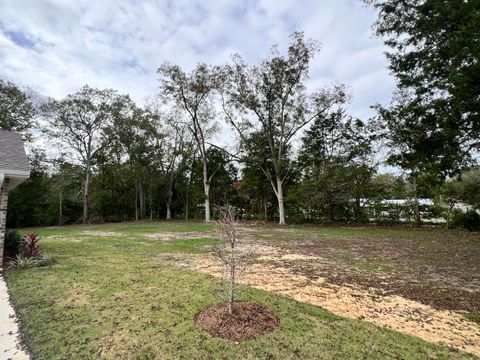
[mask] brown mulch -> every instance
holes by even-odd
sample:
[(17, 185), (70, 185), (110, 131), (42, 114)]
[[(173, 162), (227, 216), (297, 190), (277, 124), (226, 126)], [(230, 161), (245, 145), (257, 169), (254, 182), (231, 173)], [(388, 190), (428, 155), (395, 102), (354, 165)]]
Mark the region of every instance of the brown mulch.
[(224, 303), (216, 304), (202, 311), (196, 315), (195, 320), (198, 326), (209, 333), (213, 336), (222, 338), (236, 342), (252, 339), (273, 331), (280, 326), (280, 322), (273, 312), (263, 306), (249, 302), (236, 302), (234, 305), (234, 314), (228, 314), (228, 303)]

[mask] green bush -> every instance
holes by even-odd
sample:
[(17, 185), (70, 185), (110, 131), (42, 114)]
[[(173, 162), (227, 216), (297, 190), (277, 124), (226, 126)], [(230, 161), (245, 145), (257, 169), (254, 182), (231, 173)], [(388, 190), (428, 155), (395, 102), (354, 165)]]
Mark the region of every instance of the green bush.
[(21, 254), (17, 254), (9, 263), (10, 266), (17, 269), (21, 269), (30, 268), (36, 266), (36, 260), (33, 258), (25, 257)]
[(453, 212), (452, 216), (451, 225), (452, 228), (458, 228), (472, 230), (480, 230), (480, 215), (474, 210), (470, 210), (465, 213), (457, 210)]
[(56, 262), (56, 258), (52, 255), (48, 254), (38, 254), (34, 257), (28, 257), (21, 254), (17, 254), (13, 259), (11, 259), (9, 263), (10, 267), (17, 269), (22, 269), (34, 267), (43, 267), (52, 265)]
[(6, 257), (14, 258), (16, 255), (20, 253), (23, 241), (23, 239), (19, 232), (14, 230), (7, 230), (5, 238), (4, 249), (5, 258)]
[(56, 263), (56, 257), (53, 255), (46, 253), (45, 254), (41, 254), (35, 258), (36, 264), (34, 265), (42, 267), (44, 266), (48, 266), (52, 265)]

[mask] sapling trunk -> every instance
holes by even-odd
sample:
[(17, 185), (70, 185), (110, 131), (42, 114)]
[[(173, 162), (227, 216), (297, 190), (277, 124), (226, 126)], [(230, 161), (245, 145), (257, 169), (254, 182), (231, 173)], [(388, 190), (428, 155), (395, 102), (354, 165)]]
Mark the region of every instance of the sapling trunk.
[(236, 293), (236, 278), (238, 269), (242, 269), (241, 264), (247, 264), (247, 258), (244, 250), (239, 250), (237, 246), (238, 235), (237, 230), (238, 223), (235, 211), (233, 207), (228, 205), (221, 207), (219, 207), (220, 217), (218, 221), (220, 228), (220, 240), (213, 247), (213, 255), (220, 260), (225, 269), (225, 276), (228, 277), (228, 289), (226, 293), (228, 305), (228, 313), (233, 315)]
[(235, 248), (234, 241), (232, 241), (231, 252), (230, 274), (229, 293), (229, 303), (228, 308), (229, 314), (233, 314), (233, 310), (235, 297)]

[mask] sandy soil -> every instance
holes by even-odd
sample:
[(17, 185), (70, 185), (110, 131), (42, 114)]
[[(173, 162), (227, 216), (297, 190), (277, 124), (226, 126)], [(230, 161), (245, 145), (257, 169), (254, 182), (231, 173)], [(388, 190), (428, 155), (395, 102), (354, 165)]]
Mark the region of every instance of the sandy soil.
[[(244, 284), (290, 297), (298, 301), (317, 305), (327, 309), (338, 315), (371, 322), (377, 325), (397, 330), (412, 335), (420, 337), (428, 341), (465, 351), (480, 356), (480, 325), (467, 320), (460, 312), (449, 310), (438, 310), (429, 306), (397, 295), (387, 296), (380, 296), (375, 289), (366, 289), (353, 286), (343, 286), (327, 283), (325, 278), (319, 277), (314, 279), (294, 272), (284, 266), (280, 266), (278, 262), (253, 264), (248, 272), (242, 275), (239, 281)], [(219, 277), (222, 277), (222, 268), (211, 256), (190, 256), (188, 260), (192, 267), (199, 271)], [(315, 257), (299, 254), (282, 252), (277, 249), (259, 246), (256, 250), (262, 254), (270, 254), (263, 259), (286, 260), (292, 261), (310, 259)], [(181, 260), (184, 264), (186, 260), (184, 256)]]
[(96, 231), (83, 231), (82, 230), (81, 235), (93, 236), (98, 237), (119, 237), (126, 236), (123, 234), (118, 232), (114, 232)]
[(141, 235), (148, 239), (166, 241), (179, 240), (192, 239), (207, 238), (212, 237), (212, 232), (161, 232), (157, 233), (152, 233)]

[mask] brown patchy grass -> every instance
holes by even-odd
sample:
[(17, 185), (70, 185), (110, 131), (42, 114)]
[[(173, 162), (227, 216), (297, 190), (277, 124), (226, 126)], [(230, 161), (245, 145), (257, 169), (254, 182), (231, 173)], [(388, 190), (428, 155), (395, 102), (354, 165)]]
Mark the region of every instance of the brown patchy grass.
[[(437, 309), (414, 299), (414, 294), (424, 294), (426, 300), (458, 296), (454, 290), (478, 293), (478, 234), (457, 232), (419, 231), (390, 228), (361, 228), (298, 226), (283, 227), (246, 225), (243, 232), (246, 245), (256, 250), (251, 272), (241, 280), (252, 287), (240, 287), (241, 300), (263, 305), (275, 313), (281, 324), (277, 330), (263, 336), (236, 344), (209, 335), (194, 323), (194, 315), (222, 300), (214, 292), (222, 282), (204, 274), (218, 273), (207, 253), (216, 236), (212, 225), (179, 223), (139, 223), (60, 227), (41, 229), (44, 250), (58, 257), (58, 263), (51, 267), (5, 272), (11, 295), (20, 317), (26, 345), (38, 359), (154, 359), (207, 359), (228, 357), (234, 359), (282, 359), (291, 354), (290, 358), (361, 359), (428, 359), (473, 358), (480, 355), (480, 327), (475, 321), (478, 317), (474, 311), (438, 309), (452, 305), (439, 303)], [(459, 308), (471, 310), (476, 300), (468, 295)], [(417, 287), (411, 294), (401, 286), (405, 285), (431, 286), (421, 291)], [(446, 289), (442, 295), (431, 292), (432, 286)], [(149, 238), (143, 235), (164, 233), (168, 239), (156, 236)], [(418, 337), (409, 336), (382, 327), (393, 329)], [(447, 349), (431, 342), (457, 349)], [(82, 234), (83, 230), (97, 233)]]
[[(365, 320), (421, 337), (427, 340), (480, 355), (480, 328), (478, 324), (480, 304), (480, 267), (477, 260), (480, 256), (480, 237), (478, 233), (452, 232), (441, 230), (420, 230), (400, 228), (297, 227), (269, 227), (246, 225), (242, 230), (243, 246), (253, 249), (252, 267), (239, 281), (251, 286), (288, 296), (300, 301), (322, 306), (339, 315)], [(221, 276), (221, 268), (210, 259), (204, 255), (191, 257), (190, 263), (202, 272)]]
[(354, 285), (366, 288), (374, 288), (385, 295), (397, 295), (445, 310), (461, 310), (471, 313), (480, 312), (480, 233), (426, 229), (422, 230), (399, 228), (336, 228), (302, 227), (271, 229), (264, 231), (257, 227), (248, 227), (246, 231), (246, 240), (272, 247), (278, 252), (288, 253), (290, 257), (307, 257), (298, 261), (293, 261), (285, 257), (275, 260), (295, 272), (314, 279), (320, 276), (325, 277), (329, 283), (340, 285)]

